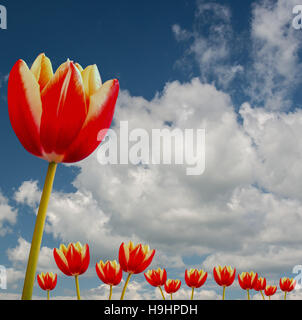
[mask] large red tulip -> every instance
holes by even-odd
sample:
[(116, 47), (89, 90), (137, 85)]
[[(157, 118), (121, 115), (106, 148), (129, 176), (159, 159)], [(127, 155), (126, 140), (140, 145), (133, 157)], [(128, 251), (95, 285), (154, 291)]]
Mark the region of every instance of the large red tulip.
[(59, 67), (54, 74), (51, 62), (44, 54), (40, 54), (29, 69), (26, 63), (22, 60), (18, 60), (10, 72), (8, 84), (8, 108), (10, 120), (13, 128), (23, 147), (29, 152), (50, 162), (77, 162), (89, 156), (99, 145), (111, 123), (119, 90), (118, 79), (110, 80), (102, 84), (100, 75), (96, 65), (89, 66), (84, 70), (79, 65), (68, 60)]
[(36, 59), (30, 69), (23, 60), (17, 60), (10, 73), (8, 83), (8, 111), (11, 124), (16, 135), (25, 149), (32, 154), (49, 162), (49, 164), (36, 221), (27, 266), (22, 296), (22, 300), (30, 300), (32, 296), (36, 270), (42, 239), (48, 205), (53, 185), (57, 164), (61, 162), (72, 163), (82, 160), (90, 155), (100, 144), (111, 124), (119, 89), (119, 82), (115, 79), (102, 83), (98, 69), (96, 65), (89, 66), (84, 70), (80, 65), (68, 60), (59, 67), (54, 74), (51, 62), (44, 54), (40, 54)]
[(37, 281), (41, 289), (47, 291), (47, 298), (49, 301), (49, 292), (55, 288), (57, 283), (57, 274), (51, 273), (53, 272), (48, 273), (48, 271), (46, 274), (42, 272), (42, 273), (37, 275)]
[(54, 248), (53, 252), (55, 261), (58, 267), (65, 275), (69, 276), (73, 276), (75, 277), (77, 296), (78, 300), (80, 300), (80, 293), (78, 280), (78, 276), (84, 273), (87, 269), (89, 265), (90, 259), (89, 247), (86, 243), (83, 247), (80, 242), (75, 243), (70, 243), (67, 247), (61, 243), (59, 249)]

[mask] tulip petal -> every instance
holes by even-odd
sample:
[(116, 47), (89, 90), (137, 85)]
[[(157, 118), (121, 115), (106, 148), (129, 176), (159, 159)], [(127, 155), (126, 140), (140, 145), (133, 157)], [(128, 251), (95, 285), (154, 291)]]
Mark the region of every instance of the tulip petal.
[(80, 274), (81, 264), (81, 252), (78, 251), (73, 244), (71, 244), (66, 255), (66, 258), (68, 262), (69, 268), (70, 271), (72, 275), (78, 275)]
[(116, 100), (117, 100), (119, 89), (119, 85), (118, 80), (110, 80), (105, 83), (96, 94), (90, 97), (89, 111), (85, 122), (82, 129), (74, 142), (65, 154), (63, 161), (69, 163), (80, 161), (90, 155), (99, 145), (106, 134), (111, 124), (114, 112)]
[(54, 76), (48, 83), (41, 94), (43, 109), (41, 121), (41, 142), (46, 155), (54, 153), (59, 155), (64, 153), (67, 149), (77, 137), (83, 125), (87, 115), (86, 98), (82, 81), (81, 75), (77, 67), (72, 62), (68, 61), (59, 67)]
[(38, 275), (37, 276), (37, 281), (39, 285), (42, 290), (46, 290), (45, 282), (44, 281), (43, 276), (42, 278), (40, 274)]
[(85, 88), (85, 91), (88, 96), (92, 96), (93, 95), (99, 90), (102, 85), (101, 77), (97, 67), (96, 65), (92, 65), (90, 66), (89, 66), (83, 71), (82, 72), (83, 83)]
[(88, 243), (87, 245), (86, 243), (82, 250), (81, 261), (81, 265), (80, 274), (83, 274), (88, 268), (90, 261), (90, 255)]
[(53, 252), (54, 258), (56, 263), (58, 267), (65, 275), (69, 276), (73, 275), (72, 274), (69, 269), (69, 266), (67, 260), (64, 255), (63, 252), (55, 248)]
[(97, 263), (95, 269), (96, 267), (96, 272), (101, 281), (105, 283), (106, 284), (108, 284), (106, 280), (106, 277), (104, 273), (103, 269), (100, 265), (100, 264)]
[(39, 133), (41, 120), (42, 108), (39, 86), (34, 76), (26, 64), (23, 60), (18, 60), (10, 72), (8, 84), (8, 109), (10, 121), (14, 131), (24, 148), (29, 152), (36, 156), (40, 157), (42, 153)]
[(31, 71), (34, 75), (38, 82), (40, 86), (40, 91), (42, 91), (47, 84), (51, 79), (53, 76), (53, 70), (52, 65), (50, 59), (46, 57), (44, 53), (41, 53), (36, 59), (33, 64), (31, 68)]
[(127, 247), (125, 249), (125, 245), (126, 244), (122, 243), (119, 250), (119, 262), (123, 271), (126, 272), (128, 272), (128, 265), (129, 255), (129, 251)]

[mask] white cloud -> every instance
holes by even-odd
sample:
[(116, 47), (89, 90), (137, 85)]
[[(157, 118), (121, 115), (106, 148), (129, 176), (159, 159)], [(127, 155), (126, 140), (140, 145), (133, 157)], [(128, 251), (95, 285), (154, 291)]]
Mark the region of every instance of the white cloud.
[(39, 202), (41, 195), (41, 194), (38, 188), (38, 182), (36, 181), (24, 181), (22, 184), (14, 194), (14, 198), (16, 202), (24, 204), (26, 204), (33, 207), (34, 206)]
[(265, 0), (255, 4), (253, 8), (253, 16), (251, 28), (251, 33), (253, 48), (253, 67), (249, 71), (248, 76), (251, 82), (250, 91), (254, 102), (264, 106), (269, 109), (276, 110), (285, 110), (292, 106), (292, 101), (289, 99), (292, 92), (301, 81), (301, 76), (299, 71), (301, 67), (299, 60), (298, 54), (301, 47), (300, 35), (292, 26), (292, 21), (293, 17), (292, 12), (293, 7), (297, 4), (295, 0), (287, 0), (269, 1)]
[(15, 225), (15, 224), (17, 220), (17, 210), (12, 207), (9, 203), (7, 198), (0, 192), (0, 236), (5, 236), (6, 234), (11, 232), (11, 226)]
[(258, 165), (255, 169), (256, 178), (261, 187), (269, 191), (273, 192), (282, 197), (287, 197), (302, 200), (301, 192), (302, 184), (300, 177), (302, 173), (302, 165), (301, 161), (302, 155), (302, 148), (299, 142), (302, 131), (301, 127), (302, 119), (302, 113), (300, 109), (290, 113), (268, 112), (261, 108), (254, 109), (248, 104), (244, 104), (239, 111), (244, 120), (244, 128), (252, 139), (255, 145), (255, 149), (257, 153)]
[(244, 70), (243, 66), (231, 60), (233, 54), (236, 47), (234, 45), (234, 38), (238, 36), (232, 31), (231, 20), (232, 16), (229, 7), (212, 1), (197, 1), (197, 8), (193, 25), (193, 30), (189, 31), (176, 24), (172, 25), (172, 31), (177, 41), (182, 42), (188, 42), (189, 46), (185, 53), (184, 57), (177, 61), (177, 66), (184, 68), (191, 64), (190, 57), (193, 57), (199, 68), (200, 72), (200, 76), (203, 82), (215, 82), (215, 84), (225, 89), (229, 87), (233, 80), (238, 76), (242, 76)]
[[(21, 237), (19, 237), (17, 246), (13, 248), (9, 248), (7, 251), (7, 255), (12, 264), (16, 271), (16, 272), (21, 271), (23, 272), (23, 275), (25, 275), (25, 270), (27, 262), (30, 249), (30, 243)], [(53, 257), (53, 250), (45, 246), (42, 246), (40, 251), (37, 269), (37, 272), (57, 272), (58, 270)]]

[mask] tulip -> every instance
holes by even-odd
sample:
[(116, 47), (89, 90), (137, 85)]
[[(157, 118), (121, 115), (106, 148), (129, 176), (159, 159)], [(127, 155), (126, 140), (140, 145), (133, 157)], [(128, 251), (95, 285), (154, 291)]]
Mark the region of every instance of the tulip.
[(223, 266), (225, 267), (217, 266), (219, 267), (214, 267), (213, 272), (214, 278), (216, 282), (219, 286), (223, 286), (223, 292), (222, 299), (225, 300), (225, 288), (233, 284), (235, 277), (236, 271), (235, 267), (233, 270), (231, 266)]
[(264, 291), (266, 296), (268, 296), (270, 301), (270, 297), (276, 293), (277, 289), (277, 286), (273, 286), (269, 285), (270, 286), (266, 286), (265, 291)]
[(70, 243), (67, 247), (61, 243), (59, 249), (54, 248), (53, 253), (55, 261), (58, 267), (65, 275), (70, 276), (74, 276), (75, 280), (77, 296), (78, 300), (80, 300), (80, 291), (79, 287), (78, 276), (84, 273), (87, 269), (89, 265), (90, 259), (89, 247), (86, 243), (83, 247), (80, 242), (74, 243)]
[(161, 293), (163, 300), (165, 300), (165, 299), (161, 286), (162, 286), (166, 283), (167, 279), (167, 273), (165, 269), (158, 268), (157, 270), (148, 270), (144, 275), (146, 279), (149, 284), (155, 287), (158, 287)]
[(110, 301), (112, 297), (112, 287), (115, 286), (119, 285), (122, 279), (122, 270), (120, 266), (115, 260), (113, 261), (106, 261), (106, 263), (105, 263), (101, 260), (100, 262), (96, 264), (96, 272), (101, 281), (110, 286), (110, 290), (109, 299)]
[(286, 296), (288, 292), (290, 292), (294, 289), (296, 285), (296, 281), (293, 279), (288, 278), (284, 277), (280, 279), (279, 285), (281, 290), (285, 293), (284, 296), (284, 300), (286, 300)]
[(37, 281), (41, 289), (47, 291), (47, 300), (49, 300), (49, 292), (55, 288), (57, 283), (57, 274), (49, 273), (47, 272), (45, 275), (42, 271), (42, 273), (37, 275)]
[(194, 289), (196, 288), (200, 288), (205, 282), (207, 278), (207, 272), (202, 271), (204, 270), (193, 269), (188, 270), (185, 271), (185, 281), (187, 285), (191, 288), (192, 288), (191, 300), (193, 300), (194, 296)]
[(91, 154), (99, 145), (111, 124), (119, 89), (119, 84), (117, 79), (108, 81), (102, 84), (97, 65), (88, 66), (84, 71), (81, 66), (68, 60), (59, 67), (54, 74), (51, 62), (44, 54), (40, 54), (29, 69), (26, 63), (22, 60), (18, 60), (10, 72), (8, 84), (8, 109), (10, 121), (14, 132), (25, 149), (32, 154), (49, 162), (47, 174), (42, 194), (31, 246), (23, 288), (22, 299), (31, 299), (43, 233), (49, 199), (52, 189), (57, 163), (63, 162), (70, 163), (82, 160)]
[(238, 277), (239, 284), (242, 289), (247, 291), (247, 295), (249, 301), (250, 299), (249, 290), (253, 289), (253, 288), (257, 282), (258, 276), (258, 274), (252, 271), (250, 273), (246, 272), (242, 272)]
[(264, 289), (265, 291), (266, 285), (266, 279), (262, 277), (258, 277), (258, 278), (254, 285), (253, 289), (257, 291), (261, 291), (260, 292), (262, 296), (263, 300), (265, 300), (263, 293)]
[(126, 290), (128, 284), (132, 275), (140, 273), (144, 271), (151, 263), (155, 254), (155, 250), (150, 250), (149, 246), (140, 244), (134, 245), (131, 240), (128, 245), (122, 243), (119, 250), (119, 262), (123, 271), (129, 273), (123, 289), (121, 296), (121, 300), (123, 301)]
[(166, 282), (164, 287), (166, 292), (169, 294), (170, 294), (171, 300), (173, 299), (172, 297), (173, 293), (177, 292), (179, 289), (181, 285), (181, 281), (177, 279), (177, 280), (168, 279)]

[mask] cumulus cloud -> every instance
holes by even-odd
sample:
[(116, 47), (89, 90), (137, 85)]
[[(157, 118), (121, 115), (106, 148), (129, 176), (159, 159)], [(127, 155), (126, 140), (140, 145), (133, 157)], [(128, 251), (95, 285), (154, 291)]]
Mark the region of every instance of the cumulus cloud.
[(15, 225), (15, 224), (17, 220), (17, 210), (10, 205), (8, 200), (0, 191), (0, 236), (5, 236), (6, 234), (11, 232), (11, 226)]
[[(22, 271), (24, 277), (24, 274), (30, 249), (30, 243), (21, 237), (19, 237), (17, 247), (7, 249), (7, 254), (8, 258), (11, 262), (15, 270), (11, 270), (17, 272), (20, 278), (22, 276), (18, 272)], [(38, 272), (45, 272), (46, 269), (49, 272), (54, 272), (58, 270), (54, 261), (52, 249), (45, 246), (42, 246), (40, 251), (37, 269)], [(15, 280), (19, 280), (16, 277)]]
[(301, 193), (302, 183), (300, 177), (302, 173), (301, 159), (302, 155), (302, 151), (301, 146), (298, 142), (301, 136), (302, 113), (299, 109), (289, 113), (269, 112), (261, 108), (253, 108), (247, 103), (241, 107), (239, 112), (243, 118), (245, 130), (252, 139), (256, 150), (259, 163), (256, 169), (257, 180), (261, 187), (278, 195), (284, 197), (296, 198), (301, 200)]

